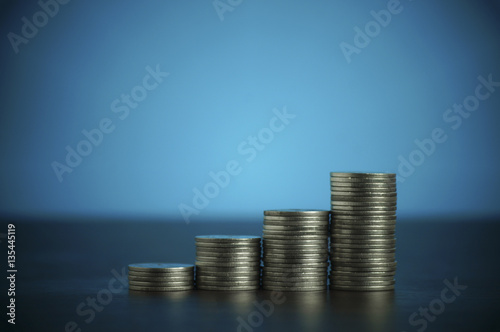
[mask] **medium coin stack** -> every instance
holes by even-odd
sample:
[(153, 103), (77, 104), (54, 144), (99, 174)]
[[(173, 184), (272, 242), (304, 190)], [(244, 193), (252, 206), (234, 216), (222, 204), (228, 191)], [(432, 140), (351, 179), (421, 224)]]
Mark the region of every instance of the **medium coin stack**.
[(255, 290), (260, 288), (261, 237), (255, 236), (232, 235), (208, 235), (204, 236), (196, 236), (196, 285), (198, 289), (205, 290)]
[(130, 264), (128, 267), (128, 275), (129, 289), (135, 291), (155, 291), (159, 292), (180, 291), (186, 291), (194, 288), (194, 265), (187, 264), (167, 263), (143, 263), (139, 264)]
[(331, 184), (331, 203), (332, 215), (331, 238), (331, 251), (330, 258), (332, 265), (332, 270), (330, 276), (330, 289), (362, 291), (389, 290), (394, 289), (396, 267), (395, 254), (395, 232), (397, 196), (396, 189), (396, 175), (387, 173), (339, 173), (331, 172), (330, 176)]
[(330, 215), (330, 211), (320, 210), (269, 210), (264, 212), (263, 241), (263, 265), (262, 284), (264, 289), (280, 291), (322, 291), (327, 289), (328, 261), (328, 230)]

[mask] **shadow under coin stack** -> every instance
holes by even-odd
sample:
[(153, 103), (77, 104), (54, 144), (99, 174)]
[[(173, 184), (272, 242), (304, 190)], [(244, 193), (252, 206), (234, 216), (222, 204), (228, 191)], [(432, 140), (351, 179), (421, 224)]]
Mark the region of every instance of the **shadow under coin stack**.
[(129, 290), (136, 291), (153, 291), (158, 292), (183, 291), (192, 290), (194, 287), (194, 265), (187, 264), (165, 263), (142, 263), (140, 264), (130, 264), (128, 267), (129, 273), (128, 271)]
[(327, 289), (328, 262), (328, 231), (330, 211), (320, 210), (269, 210), (264, 212), (263, 241), (263, 262), (262, 285), (265, 290), (288, 291), (323, 291)]
[(260, 288), (261, 237), (255, 236), (230, 235), (208, 235), (204, 236), (196, 236), (196, 285), (198, 289), (205, 290), (255, 290)]
[(331, 186), (331, 203), (332, 215), (330, 260), (332, 264), (332, 270), (330, 276), (330, 288), (340, 290), (366, 291), (387, 290), (394, 290), (396, 266), (395, 255), (395, 233), (397, 196), (396, 189), (396, 175), (387, 173), (332, 173), (330, 174)]

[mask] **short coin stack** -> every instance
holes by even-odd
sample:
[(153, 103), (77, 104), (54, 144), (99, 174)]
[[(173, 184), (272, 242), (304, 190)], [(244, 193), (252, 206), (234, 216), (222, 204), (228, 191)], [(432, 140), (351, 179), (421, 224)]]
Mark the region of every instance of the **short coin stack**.
[(255, 290), (260, 288), (261, 237), (255, 236), (233, 235), (205, 235), (205, 236), (195, 236), (196, 246), (196, 285), (198, 289), (205, 290)]
[(325, 291), (327, 287), (328, 261), (328, 230), (330, 215), (330, 211), (320, 210), (270, 210), (264, 211), (263, 242), (263, 264), (262, 285), (265, 290), (288, 291)]
[(394, 290), (394, 276), (396, 271), (395, 252), (395, 241), (396, 205), (397, 199), (395, 174), (383, 173), (331, 173), (330, 175), (331, 185), (331, 203), (332, 215), (331, 238), (331, 256), (332, 270), (330, 276), (330, 288), (341, 290), (367, 291), (384, 290)]
[(140, 264), (131, 264), (128, 266), (129, 274), (128, 272), (129, 289), (133, 291), (155, 291), (159, 292), (178, 291), (186, 291), (194, 288), (194, 265), (187, 264), (167, 263), (142, 263)]

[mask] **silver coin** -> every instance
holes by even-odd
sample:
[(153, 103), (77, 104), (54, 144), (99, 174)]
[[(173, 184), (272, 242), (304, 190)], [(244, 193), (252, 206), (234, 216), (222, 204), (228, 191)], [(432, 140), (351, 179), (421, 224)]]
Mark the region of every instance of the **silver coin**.
[(336, 262), (332, 263), (332, 265), (335, 269), (340, 268), (344, 269), (345, 270), (349, 268), (357, 268), (364, 269), (362, 268), (377, 269), (395, 269), (397, 265), (397, 261), (394, 261), (390, 262)]
[(256, 249), (257, 250), (238, 252), (220, 252), (212, 251), (196, 250), (196, 256), (198, 257), (217, 258), (224, 259), (228, 258), (247, 259), (256, 258), (260, 257), (260, 250)]
[(332, 243), (331, 245), (332, 251), (335, 251), (339, 249), (347, 249), (361, 251), (367, 251), (369, 252), (376, 249), (391, 249), (395, 247), (395, 245), (389, 244), (381, 244), (379, 243), (375, 244), (371, 243), (365, 244), (354, 244)]
[(273, 248), (267, 248), (263, 251), (265, 256), (266, 255), (288, 255), (292, 256), (297, 255), (297, 256), (306, 255), (314, 255), (319, 254), (323, 255), (328, 253), (327, 248), (324, 249), (326, 250), (319, 250), (315, 247), (309, 248), (305, 247), (307, 248), (292, 249), (288, 248), (283, 249)]
[(297, 258), (312, 259), (324, 259), (328, 258), (328, 253), (326, 252), (314, 253), (286, 253), (282, 254), (265, 252), (262, 258), (265, 260), (268, 258), (277, 259)]
[(128, 283), (133, 286), (137, 286), (158, 287), (179, 286), (188, 286), (192, 284), (193, 284), (193, 280), (185, 281), (166, 281), (168, 282), (162, 281), (141, 281), (129, 280)]
[(207, 279), (199, 280), (197, 278), (197, 286), (203, 285), (204, 286), (214, 286), (218, 287), (227, 286), (259, 286), (260, 284), (260, 280), (243, 280), (239, 281), (235, 280), (230, 281), (228, 280), (223, 281), (205, 280)]
[[(334, 254), (365, 254), (367, 250), (364, 249), (366, 248), (344, 248), (341, 247), (337, 248), (331, 248), (330, 254)], [(386, 254), (395, 253), (396, 248), (395, 246), (391, 247), (381, 248), (370, 248), (370, 246), (367, 247), (369, 253), (378, 254)]]
[(331, 204), (335, 206), (335, 205), (339, 206), (343, 205), (348, 206), (371, 206), (369, 207), (375, 206), (386, 207), (384, 206), (392, 207), (397, 205), (397, 204), (395, 200), (377, 200), (379, 201), (371, 200), (353, 200), (352, 198), (344, 199), (337, 199), (337, 196), (332, 196), (331, 199)]
[(293, 222), (297, 224), (307, 223), (322, 222), (328, 221), (330, 215), (326, 216), (319, 217), (305, 216), (263, 216), (265, 217), (263, 219), (264, 223), (271, 222)]
[(245, 262), (249, 264), (257, 264), (261, 261), (261, 257), (255, 257), (239, 258), (237, 257), (233, 258), (229, 258), (227, 257), (223, 258), (200, 256), (196, 256), (196, 260), (199, 262), (210, 263), (215, 263), (215, 267), (220, 265), (219, 263), (225, 264), (227, 263), (233, 265), (232, 263), (239, 262), (242, 264), (235, 264), (238, 265), (246, 265)]
[(207, 265), (209, 266), (203, 265), (204, 266), (198, 265), (196, 267), (196, 273), (201, 272), (232, 272), (236, 273), (241, 272), (241, 273), (245, 272), (260, 271), (260, 266), (255, 264), (256, 265), (252, 264), (252, 265), (230, 266), (215, 266)]
[(366, 203), (389, 203), (396, 204), (397, 202), (397, 196), (381, 197), (359, 196), (339, 195), (331, 194), (331, 201), (338, 202), (343, 202)]
[(194, 265), (189, 264), (171, 263), (140, 263), (136, 264), (132, 264), (128, 265), (128, 271), (135, 271), (155, 273), (167, 273), (190, 272), (194, 270)]
[(387, 211), (367, 210), (342, 210), (334, 209), (334, 207), (332, 207), (332, 212), (336, 219), (339, 216), (395, 216), (395, 211), (391, 211), (391, 210)]
[(296, 258), (298, 257), (290, 258), (273, 258), (267, 257), (269, 258), (264, 259), (264, 264), (272, 264), (270, 265), (277, 264), (307, 264), (307, 265), (320, 263), (327, 262), (329, 258)]
[(263, 230), (270, 231), (324, 231), (328, 232), (328, 225), (303, 225), (299, 223), (295, 225), (263, 225)]
[(146, 292), (159, 292), (180, 291), (186, 291), (194, 289), (194, 283), (193, 285), (185, 286), (177, 286), (161, 287), (137, 286), (133, 286), (129, 285), (129, 290), (133, 291)]
[(263, 289), (267, 291), (291, 292), (324, 292), (327, 290), (325, 286), (321, 286), (303, 287), (287, 287), (273, 286), (269, 286), (263, 285)]
[(258, 281), (260, 278), (260, 276), (255, 274), (253, 275), (233, 276), (228, 276), (208, 275), (198, 275), (196, 280), (213, 281)]
[(368, 252), (363, 255), (355, 254), (332, 254), (330, 258), (332, 262), (341, 261), (345, 261), (366, 260), (370, 261), (373, 260), (377, 260), (394, 261), (395, 259), (395, 253), (383, 254), (372, 254)]
[(376, 215), (372, 216), (358, 216), (354, 215), (354, 216), (345, 215), (339, 214), (341, 215), (334, 216), (334, 218), (332, 218), (332, 222), (351, 222), (360, 224), (363, 223), (368, 223), (387, 222), (391, 221), (395, 222), (397, 218), (395, 215), (383, 216), (385, 215), (379, 216)]
[(196, 242), (197, 241), (204, 242), (238, 242), (236, 243), (249, 242), (253, 243), (256, 242), (260, 242), (260, 238), (259, 236), (249, 235), (200, 235), (195, 237)]
[(360, 188), (373, 188), (377, 189), (380, 188), (384, 189), (387, 188), (396, 189), (396, 183), (393, 181), (381, 181), (377, 182), (371, 181), (340, 181), (330, 180), (330, 186), (335, 188), (339, 187)]
[(221, 247), (197, 247), (196, 250), (197, 253), (204, 253), (218, 255), (218, 254), (231, 255), (243, 255), (252, 254), (260, 251), (260, 246), (256, 246), (249, 249), (250, 248), (239, 248)]
[(197, 289), (203, 290), (218, 291), (249, 291), (258, 290), (260, 287), (260, 285), (250, 286), (218, 286), (200, 285), (196, 285)]
[(330, 177), (330, 182), (332, 185), (336, 183), (366, 183), (387, 184), (391, 184), (396, 185), (396, 179), (394, 178), (385, 178), (387, 179), (381, 178), (357, 178), (337, 177)]
[(345, 281), (351, 281), (360, 283), (363, 282), (371, 283), (372, 282), (394, 282), (394, 276), (388, 275), (390, 276), (374, 276), (358, 277), (346, 275), (334, 275), (333, 278), (331, 276), (330, 280)]
[[(317, 243), (312, 243), (304, 244), (296, 241), (300, 243), (293, 243), (287, 244), (274, 242), (267, 244), (262, 248), (264, 252), (274, 249), (284, 250), (297, 251), (312, 249), (323, 252), (328, 251), (328, 240)], [(276, 240), (269, 240), (272, 241), (278, 241)]]
[(339, 227), (332, 227), (332, 233), (334, 234), (341, 235), (345, 235), (350, 236), (348, 235), (359, 236), (368, 236), (372, 235), (377, 236), (390, 236), (394, 237), (395, 233), (395, 229), (394, 228), (390, 229), (347, 229)]
[(371, 193), (358, 192), (334, 191), (330, 191), (330, 196), (331, 200), (338, 201), (344, 201), (379, 202), (397, 202), (398, 198), (397, 193), (393, 192), (378, 193), (369, 192)]
[(197, 278), (201, 276), (205, 277), (224, 278), (229, 278), (227, 279), (236, 278), (259, 278), (260, 274), (260, 270), (255, 270), (257, 271), (246, 271), (242, 272), (226, 271), (203, 271), (197, 272), (196, 276)]
[(330, 172), (330, 176), (347, 177), (353, 177), (370, 178), (376, 177), (391, 178), (396, 178), (396, 174), (394, 173), (378, 172), (365, 173), (367, 172)]
[(326, 210), (304, 209), (284, 209), (282, 210), (265, 210), (264, 213), (265, 216), (325, 216), (325, 217), (329, 216), (330, 212), (330, 211)]
[(390, 271), (378, 271), (360, 272), (346, 271), (341, 270), (337, 271), (332, 271), (332, 274), (330, 274), (330, 278), (336, 277), (346, 278), (350, 278), (377, 277), (392, 278), (396, 275), (396, 270)]
[(330, 186), (330, 192), (337, 192), (349, 194), (367, 195), (382, 194), (395, 194), (397, 193), (397, 189), (392, 187), (384, 188), (355, 187), (339, 186)]
[(325, 283), (327, 282), (327, 278), (326, 274), (311, 275), (302, 275), (286, 276), (278, 275), (266, 274), (262, 276), (262, 280), (274, 282), (292, 283), (293, 282), (320, 282)]
[(280, 240), (287, 241), (294, 241), (298, 242), (309, 241), (316, 241), (320, 242), (323, 241), (327, 241), (329, 236), (327, 235), (309, 235), (305, 234), (307, 235), (279, 235), (265, 236), (264, 240), (276, 241)]
[(342, 285), (363, 286), (387, 286), (396, 284), (394, 279), (390, 280), (374, 281), (359, 281), (351, 280), (337, 279), (333, 279), (331, 284), (338, 285)]
[(394, 206), (376, 206), (348, 205), (332, 205), (332, 211), (335, 213), (360, 213), (358, 212), (367, 213), (365, 212), (372, 213), (388, 213), (395, 214), (395, 211), (397, 211), (397, 206), (393, 205)]
[(263, 269), (262, 274), (262, 276), (285, 278), (314, 277), (326, 277), (327, 273), (326, 268), (322, 268), (321, 270), (316, 270), (305, 272), (298, 272), (294, 271), (286, 270), (275, 271), (267, 269)]
[(331, 235), (332, 239), (338, 239), (359, 240), (367, 240), (371, 241), (378, 240), (393, 240), (394, 236), (390, 234), (388, 235), (384, 235), (368, 234), (370, 235), (362, 234), (364, 235), (347, 234), (334, 233)]
[(323, 278), (323, 280), (305, 281), (283, 281), (285, 280), (280, 281), (271, 279), (269, 280), (267, 279), (263, 279), (262, 282), (263, 285), (271, 286), (275, 285), (276, 286), (300, 287), (315, 286), (327, 285), (327, 278)]
[(196, 242), (196, 248), (223, 248), (243, 250), (254, 250), (260, 248), (260, 242), (258, 243), (253, 244), (247, 243), (249, 244), (228, 243), (220, 243), (200, 242)]
[(199, 266), (206, 267), (204, 266), (225, 267), (236, 267), (243, 266), (248, 267), (255, 266), (259, 266), (261, 260), (257, 261), (225, 261), (221, 260), (217, 261), (213, 261), (197, 260), (195, 263), (197, 267)]
[[(299, 267), (305, 268), (310, 267), (314, 267), (318, 268), (323, 267), (328, 267), (329, 263), (327, 262), (319, 262), (299, 263), (284, 263), (268, 262), (268, 264), (263, 266), (271, 267), (286, 268), (291, 269)], [(265, 261), (264, 264), (266, 263)]]
[(324, 235), (328, 235), (328, 230), (287, 230), (289, 231), (281, 230), (270, 230), (264, 229), (263, 232), (263, 236), (275, 236), (273, 235), (280, 236), (285, 236), (306, 235), (318, 235), (322, 236)]
[(180, 281), (190, 281), (194, 279), (194, 274), (187, 276), (150, 276), (132, 275), (128, 274), (128, 280), (131, 281), (146, 281), (157, 282), (155, 281), (162, 282), (160, 281), (168, 282), (173, 281), (171, 282)]
[(329, 289), (348, 291), (346, 290), (353, 291), (360, 291), (364, 292), (371, 291), (385, 291), (394, 290), (394, 284), (390, 285), (341, 285), (331, 284)]
[(368, 233), (376, 234), (380, 233), (381, 234), (390, 233), (394, 234), (396, 229), (395, 223), (390, 224), (374, 225), (355, 224), (351, 223), (347, 223), (343, 222), (337, 223), (333, 222), (331, 226), (331, 231), (332, 233), (336, 232), (354, 234), (364, 234), (362, 233), (370, 234)]
[(287, 221), (267, 221), (265, 220), (263, 225), (266, 226), (299, 226), (320, 227), (326, 227), (330, 224), (330, 220), (318, 221), (297, 221), (293, 220)]
[(300, 239), (302, 238), (297, 239), (293, 238), (290, 239), (286, 238), (271, 238), (273, 239), (267, 238), (263, 239), (263, 247), (269, 245), (280, 245), (291, 246), (310, 245), (314, 245), (319, 246), (328, 245), (328, 236), (321, 236), (323, 237), (316, 238), (306, 239), (308, 238)]

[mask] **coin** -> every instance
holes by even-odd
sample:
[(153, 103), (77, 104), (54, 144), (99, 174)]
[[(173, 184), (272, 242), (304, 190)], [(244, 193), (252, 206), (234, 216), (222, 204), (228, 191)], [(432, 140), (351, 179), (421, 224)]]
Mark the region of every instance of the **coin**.
[(193, 274), (189, 276), (178, 276), (164, 277), (144, 276), (129, 275), (128, 278), (129, 281), (141, 281), (162, 282), (167, 282), (186, 281), (191, 281), (195, 278)]
[(186, 291), (194, 289), (194, 284), (191, 286), (179, 286), (159, 287), (138, 286), (130, 286), (129, 284), (129, 290), (133, 291), (137, 291), (144, 292), (144, 291), (149, 292), (158, 292), (179, 291)]
[(193, 284), (193, 280), (183, 281), (141, 281), (129, 280), (129, 285), (138, 286), (158, 287), (179, 286), (188, 286), (192, 284)]
[(128, 265), (129, 271), (135, 271), (155, 273), (168, 273), (173, 272), (171, 273), (184, 272), (190, 272), (194, 270), (194, 266), (190, 264), (168, 263), (141, 263), (139, 264), (132, 264)]
[(196, 287), (201, 290), (223, 291), (249, 291), (256, 290), (260, 288), (260, 285), (240, 286), (221, 286), (197, 285)]
[(260, 236), (242, 235), (200, 235), (195, 237), (196, 242), (208, 242), (212, 243), (216, 242), (227, 243), (260, 243)]
[(283, 210), (268, 210), (264, 211), (264, 215), (267, 216), (322, 216), (327, 217), (331, 214), (329, 210), (325, 210), (303, 209), (285, 209)]

